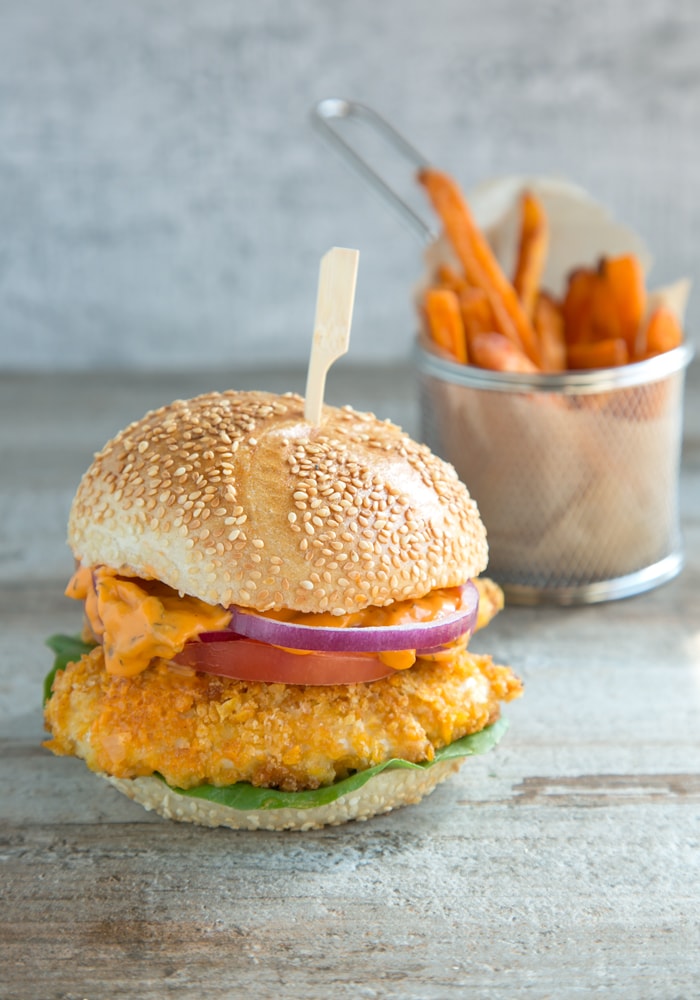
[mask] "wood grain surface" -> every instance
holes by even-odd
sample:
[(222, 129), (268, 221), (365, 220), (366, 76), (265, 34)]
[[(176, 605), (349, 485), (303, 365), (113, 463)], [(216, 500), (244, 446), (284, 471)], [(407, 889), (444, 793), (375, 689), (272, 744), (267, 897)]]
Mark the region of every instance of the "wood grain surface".
[[(700, 375), (695, 365), (689, 374), (681, 498), (687, 565), (680, 577), (655, 591), (632, 599), (579, 609), (508, 608), (475, 643), (513, 665), (527, 685), (524, 699), (506, 708), (511, 727), (497, 751), (470, 762), (422, 803), (364, 823), (306, 833), (253, 833), (202, 829), (154, 818), (91, 775), (80, 761), (54, 758), (42, 748), (41, 683), (51, 661), (43, 637), (78, 627), (77, 607), (61, 595), (72, 561), (64, 542), (68, 504), (93, 451), (121, 426), (162, 402), (213, 387), (302, 389), (303, 372), (266, 371), (167, 376), (0, 376), (0, 862), (0, 995), (6, 1000), (88, 1000), (239, 997), (514, 998), (690, 998), (700, 996), (700, 432)], [(345, 370), (330, 377), (326, 399), (373, 409), (415, 430), (413, 375), (406, 369)]]

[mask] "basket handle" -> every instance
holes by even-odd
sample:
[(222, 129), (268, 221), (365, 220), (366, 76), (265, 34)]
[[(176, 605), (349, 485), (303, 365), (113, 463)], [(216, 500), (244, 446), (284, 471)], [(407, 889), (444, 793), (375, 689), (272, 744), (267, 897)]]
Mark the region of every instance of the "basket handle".
[(350, 163), (388, 203), (394, 207), (424, 243), (433, 242), (437, 233), (387, 182), (358, 152), (342, 133), (338, 125), (344, 120), (353, 119), (360, 122), (380, 135), (417, 169), (429, 166), (429, 162), (388, 122), (375, 111), (360, 103), (338, 98), (327, 98), (318, 102), (312, 110), (312, 121), (324, 135), (338, 150), (346, 161)]

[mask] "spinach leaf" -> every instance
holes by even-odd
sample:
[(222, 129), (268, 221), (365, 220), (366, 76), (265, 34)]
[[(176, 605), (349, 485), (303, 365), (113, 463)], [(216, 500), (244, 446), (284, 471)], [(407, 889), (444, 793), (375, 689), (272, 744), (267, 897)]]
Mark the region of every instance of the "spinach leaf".
[(83, 655), (94, 648), (95, 643), (86, 643), (78, 636), (70, 636), (57, 634), (50, 637), (46, 640), (46, 645), (55, 653), (55, 661), (52, 669), (46, 677), (44, 682), (43, 699), (44, 704), (48, 701), (51, 695), (53, 682), (57, 671), (65, 669), (68, 663), (78, 661)]
[(328, 804), (347, 794), (357, 790), (374, 776), (388, 769), (405, 769), (424, 770), (437, 762), (482, 754), (493, 748), (499, 741), (508, 727), (507, 720), (501, 719), (478, 733), (466, 736), (437, 751), (433, 762), (417, 764), (401, 759), (394, 759), (353, 774), (331, 785), (314, 790), (286, 792), (275, 789), (257, 787), (245, 782), (220, 787), (207, 784), (187, 789), (171, 788), (179, 794), (242, 810), (291, 808), (311, 808)]

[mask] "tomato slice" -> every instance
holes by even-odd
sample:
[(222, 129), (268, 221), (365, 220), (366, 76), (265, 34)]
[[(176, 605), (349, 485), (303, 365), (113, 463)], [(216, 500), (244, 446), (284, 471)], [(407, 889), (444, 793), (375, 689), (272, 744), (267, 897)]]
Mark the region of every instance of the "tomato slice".
[(396, 670), (371, 654), (353, 653), (288, 652), (275, 646), (244, 638), (237, 638), (224, 641), (189, 642), (179, 654), (172, 658), (174, 662), (200, 671), (242, 680), (301, 685), (333, 685), (371, 682), (395, 674)]

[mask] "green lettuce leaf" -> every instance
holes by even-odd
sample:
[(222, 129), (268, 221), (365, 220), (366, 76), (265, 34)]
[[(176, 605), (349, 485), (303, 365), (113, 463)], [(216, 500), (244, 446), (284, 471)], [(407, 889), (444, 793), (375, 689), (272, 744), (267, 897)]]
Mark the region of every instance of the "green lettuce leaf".
[(44, 680), (43, 699), (44, 705), (51, 696), (53, 682), (57, 671), (65, 669), (68, 663), (77, 662), (85, 654), (94, 648), (95, 643), (86, 643), (78, 636), (70, 636), (58, 634), (50, 637), (46, 640), (46, 645), (55, 653), (55, 659), (53, 667)]
[[(374, 776), (388, 769), (404, 769), (423, 770), (439, 762), (483, 754), (492, 749), (501, 739), (508, 727), (506, 719), (501, 719), (479, 732), (462, 738), (436, 751), (434, 761), (416, 764), (402, 759), (394, 759), (353, 774), (331, 785), (314, 790), (291, 792), (256, 787), (246, 782), (221, 787), (205, 784), (188, 789), (182, 789), (170, 786), (175, 793), (242, 810), (292, 808), (311, 808), (328, 804), (349, 793), (356, 791)], [(85, 643), (77, 636), (54, 635), (46, 641), (56, 655), (56, 660), (44, 683), (44, 701), (49, 700), (55, 673), (94, 648), (94, 644)]]
[(170, 787), (179, 794), (242, 810), (292, 808), (310, 808), (326, 805), (349, 793), (357, 790), (373, 777), (384, 770), (400, 768), (422, 770), (442, 761), (477, 755), (487, 752), (497, 744), (508, 728), (506, 719), (501, 719), (476, 734), (466, 736), (436, 751), (434, 761), (418, 764), (401, 759), (394, 759), (353, 774), (331, 785), (314, 790), (286, 792), (275, 789), (261, 788), (242, 782), (233, 785), (219, 787), (207, 784), (187, 789)]

